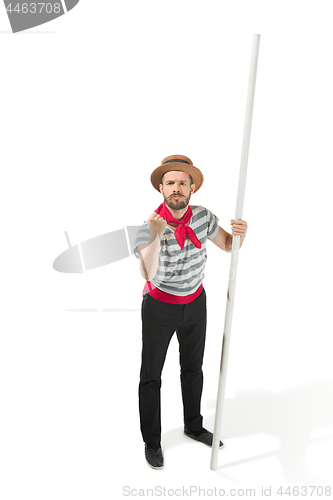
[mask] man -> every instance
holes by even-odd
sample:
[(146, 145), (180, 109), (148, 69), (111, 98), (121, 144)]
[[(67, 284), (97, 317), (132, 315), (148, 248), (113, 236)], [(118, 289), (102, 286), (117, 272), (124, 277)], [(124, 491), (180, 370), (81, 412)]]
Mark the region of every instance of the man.
[[(240, 246), (242, 245), (247, 229), (247, 223), (242, 220), (231, 220), (232, 235), (217, 225), (219, 219), (207, 209), (201, 206), (189, 205), (191, 195), (199, 190), (203, 182), (203, 176), (200, 170), (195, 167), (190, 159), (181, 155), (173, 155), (165, 158), (160, 166), (152, 172), (151, 181), (155, 189), (163, 194), (164, 201), (149, 217), (137, 233), (135, 245), (135, 254), (140, 260), (140, 271), (146, 282), (143, 293), (141, 314), (142, 320), (142, 360), (139, 389), (139, 403), (141, 430), (145, 446), (145, 454), (148, 464), (156, 470), (164, 467), (161, 443), (160, 390), (161, 384), (161, 374), (168, 346), (175, 330), (179, 341), (181, 376), (181, 384), (184, 414), (184, 434), (211, 447), (213, 434), (203, 427), (200, 407), (203, 382), (202, 366), (206, 331), (206, 294), (202, 284), (206, 259), (206, 244), (208, 238), (225, 252), (231, 252), (233, 234), (240, 235)], [(220, 447), (224, 446), (220, 440)]]

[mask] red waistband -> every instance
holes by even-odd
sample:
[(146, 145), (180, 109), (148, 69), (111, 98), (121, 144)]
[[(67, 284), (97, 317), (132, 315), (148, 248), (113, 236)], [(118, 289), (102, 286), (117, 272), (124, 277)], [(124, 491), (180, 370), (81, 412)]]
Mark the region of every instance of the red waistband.
[(179, 296), (172, 294), (167, 293), (162, 291), (153, 285), (150, 281), (146, 281), (142, 294), (143, 297), (146, 291), (150, 296), (154, 298), (163, 302), (178, 304), (185, 304), (191, 302), (197, 298), (200, 294), (203, 288), (203, 284), (201, 284), (197, 291), (191, 294), (184, 296)]

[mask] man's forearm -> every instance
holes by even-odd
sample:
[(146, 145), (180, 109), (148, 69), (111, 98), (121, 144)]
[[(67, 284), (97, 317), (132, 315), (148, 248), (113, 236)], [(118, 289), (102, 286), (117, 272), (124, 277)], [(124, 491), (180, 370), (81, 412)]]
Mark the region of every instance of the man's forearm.
[(154, 277), (157, 271), (159, 263), (159, 255), (161, 236), (156, 230), (152, 229), (151, 228), (150, 237), (148, 244), (145, 248), (141, 250), (140, 266), (140, 270), (142, 275), (147, 281), (151, 281)]
[[(226, 241), (225, 246), (225, 251), (231, 253), (232, 249), (232, 245), (233, 235), (231, 234), (229, 234)], [(241, 247), (245, 238), (245, 236), (240, 236), (240, 245), (239, 249)]]

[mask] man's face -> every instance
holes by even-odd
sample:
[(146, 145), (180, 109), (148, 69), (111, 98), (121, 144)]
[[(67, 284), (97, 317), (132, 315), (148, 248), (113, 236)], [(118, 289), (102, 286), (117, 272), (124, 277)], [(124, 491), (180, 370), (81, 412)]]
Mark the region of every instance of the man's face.
[(163, 180), (163, 186), (161, 183), (159, 186), (160, 192), (163, 194), (166, 205), (170, 208), (174, 210), (180, 210), (185, 208), (189, 203), (190, 198), (192, 193), (194, 192), (195, 186), (194, 184), (190, 185), (190, 178), (188, 174), (182, 171), (170, 171), (165, 174)]

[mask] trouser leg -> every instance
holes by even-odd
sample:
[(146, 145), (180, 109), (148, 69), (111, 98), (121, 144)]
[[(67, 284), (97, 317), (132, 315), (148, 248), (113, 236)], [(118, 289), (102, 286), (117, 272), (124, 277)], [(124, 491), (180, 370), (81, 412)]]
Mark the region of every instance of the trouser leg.
[(158, 446), (161, 440), (161, 404), (160, 400), (161, 374), (165, 360), (167, 350), (171, 339), (177, 325), (177, 318), (181, 318), (181, 307), (161, 302), (153, 298), (146, 294), (143, 299), (142, 306), (142, 361), (140, 373), (139, 398), (140, 426), (144, 442), (154, 447)]
[(200, 410), (203, 385), (203, 376), (202, 367), (205, 343), (206, 329), (206, 296), (204, 288), (199, 297), (192, 302), (184, 306), (183, 319), (182, 323), (177, 329), (177, 335), (179, 344), (181, 375), (181, 384), (184, 414), (184, 423), (187, 428), (193, 431), (197, 431), (201, 429), (203, 419)]

